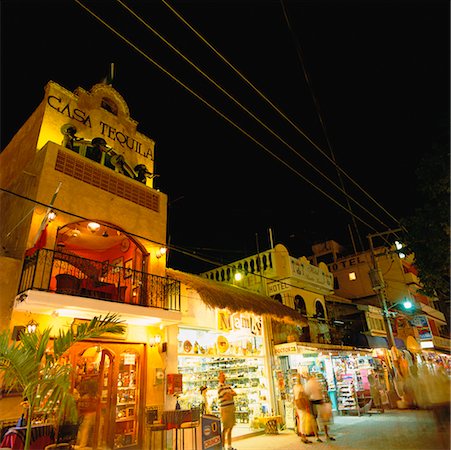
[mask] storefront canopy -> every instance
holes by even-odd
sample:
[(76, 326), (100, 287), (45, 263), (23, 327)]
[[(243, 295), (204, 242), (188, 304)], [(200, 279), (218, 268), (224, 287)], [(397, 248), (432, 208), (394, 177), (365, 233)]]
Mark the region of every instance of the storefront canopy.
[[(374, 336), (359, 334), (357, 337), (356, 347), (377, 348), (389, 348), (388, 342), (386, 338), (381, 336)], [(395, 344), (397, 348), (402, 350), (406, 348), (405, 344), (403, 340), (395, 337)]]
[(204, 303), (210, 307), (214, 308), (227, 309), (233, 312), (250, 312), (257, 315), (268, 316), (275, 320), (291, 323), (298, 325), (307, 326), (307, 321), (296, 311), (268, 297), (236, 286), (218, 282), (199, 276), (171, 269), (167, 269), (167, 276), (177, 280), (186, 285), (196, 290)]

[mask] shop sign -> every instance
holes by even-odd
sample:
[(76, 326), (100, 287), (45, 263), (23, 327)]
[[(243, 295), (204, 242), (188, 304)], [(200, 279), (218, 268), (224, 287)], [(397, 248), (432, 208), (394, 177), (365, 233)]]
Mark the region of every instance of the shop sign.
[(423, 315), (416, 315), (411, 321), (412, 326), (416, 327), (417, 330), (419, 335), (420, 340), (428, 340), (432, 339), (432, 335), (428, 322), (427, 317)]
[(246, 331), (250, 334), (256, 336), (262, 336), (262, 320), (261, 316), (256, 316), (252, 314), (248, 313), (231, 313), (225, 310), (217, 310), (218, 326), (218, 330), (227, 332), (234, 331)]
[(215, 416), (211, 415), (203, 415), (201, 420), (202, 436), (202, 450), (222, 450), (221, 427), (221, 423), (219, 418)]
[(280, 356), (290, 354), (294, 354), (299, 353), (298, 348), (298, 344), (296, 343), (287, 343), (283, 344), (279, 344), (274, 346), (274, 352), (276, 356)]
[(451, 346), (450, 343), (451, 343), (450, 339), (441, 337), (439, 336), (433, 336), (432, 339), (434, 346), (439, 348), (446, 349), (449, 351)]
[(182, 374), (168, 374), (167, 377), (167, 395), (182, 394), (183, 382)]

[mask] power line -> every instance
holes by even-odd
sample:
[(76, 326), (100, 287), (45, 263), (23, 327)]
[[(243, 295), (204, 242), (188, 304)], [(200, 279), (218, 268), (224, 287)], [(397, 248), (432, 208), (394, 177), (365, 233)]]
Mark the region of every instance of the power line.
[(343, 194), (348, 202), (348, 209), (352, 211), (349, 202), (349, 198), (373, 218), (382, 225), (388, 228), (390, 227), (383, 222), (366, 208), (346, 192), (343, 188), (339, 186), (318, 168), (302, 155), (293, 147), (271, 128), (268, 126), (246, 107), (241, 103), (232, 95), (188, 58), (157, 31), (123, 2), (120, 0), (115, 0), (149, 30), (167, 45), (173, 51), (218, 89), (231, 100), (269, 132), (306, 163), (330, 183)]
[(180, 20), (206, 45), (229, 67), (244, 81), (263, 99), (282, 117), (297, 131), (337, 169), (341, 173), (356, 186), (394, 221), (399, 225), (399, 220), (392, 215), (351, 177), (323, 150), (297, 125), (278, 107), (268, 98), (250, 81), (230, 62), (214, 47), (185, 19), (165, 0), (161, 0), (164, 5)]
[[(136, 238), (155, 244), (162, 246), (165, 246), (169, 249), (201, 261), (206, 262), (214, 266), (230, 268), (236, 270), (235, 266), (228, 263), (225, 264), (190, 251), (182, 247), (159, 242), (135, 233), (130, 232), (123, 228), (119, 228), (115, 225), (108, 223), (109, 227), (127, 235)], [(0, 191), (5, 193), (33, 203), (33, 204), (45, 207), (57, 212), (86, 221), (93, 221), (98, 220), (83, 216), (55, 206), (50, 203), (45, 203), (0, 187)], [(251, 272), (253, 275), (269, 281), (275, 281), (273, 278), (267, 277), (255, 272)], [(285, 282), (284, 283), (291, 287), (297, 287)]]
[(203, 103), (256, 144), (292, 171), (342, 209), (355, 217), (362, 223), (374, 231), (378, 231), (375, 228), (356, 215), (319, 187), (286, 162), (281, 158), (275, 154), (263, 144), (251, 135), (227, 116), (211, 104), (205, 99), (171, 73), (125, 37), (78, 0), (73, 0), (78, 4), (96, 19), (111, 31), (144, 57), (156, 67), (185, 89)]
[[(308, 71), (304, 62), (304, 58), (302, 48), (298, 38), (293, 29), (286, 5), (285, 6), (286, 0), (280, 0), (284, 16), (293, 41), (296, 48), (297, 55), (304, 75), (305, 80), (310, 91), (317, 114), (332, 160), (336, 163), (335, 155), (333, 149), (324, 121), (319, 102), (312, 85)], [(351, 217), (355, 231), (359, 240), (360, 250), (363, 250), (363, 243), (354, 217)], [(341, 172), (337, 169), (337, 176), (341, 186), (342, 190), (346, 192)], [(350, 227), (349, 228), (355, 253), (357, 253), (352, 235)], [(347, 207), (352, 210), (348, 197), (346, 196)]]

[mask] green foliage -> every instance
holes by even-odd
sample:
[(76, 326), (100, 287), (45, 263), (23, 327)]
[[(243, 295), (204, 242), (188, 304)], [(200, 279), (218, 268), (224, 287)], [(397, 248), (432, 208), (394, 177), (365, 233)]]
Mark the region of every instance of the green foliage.
[[(28, 400), (28, 417), (32, 418), (36, 414), (53, 415), (58, 423), (65, 421), (75, 422), (77, 418), (77, 413), (75, 400), (71, 392), (71, 384), (72, 366), (63, 358), (68, 350), (76, 343), (86, 339), (98, 337), (105, 333), (123, 334), (126, 329), (116, 314), (108, 314), (105, 318), (95, 317), (88, 323), (81, 323), (74, 329), (60, 330), (56, 338), (51, 340), (51, 328), (46, 328), (42, 332), (38, 330), (34, 333), (22, 333), (18, 342), (10, 342), (9, 333), (6, 331), (0, 335), (0, 371), (3, 375), (3, 387), (7, 390), (17, 389), (21, 391), (24, 399)], [(28, 432), (25, 450), (29, 448), (29, 437), (32, 433)], [(31, 427), (31, 419), (26, 426)]]
[(419, 205), (412, 216), (404, 219), (402, 223), (408, 231), (403, 238), (403, 242), (406, 246), (407, 251), (415, 253), (415, 262), (420, 280), (424, 286), (423, 292), (428, 295), (436, 295), (440, 299), (449, 301), (450, 267), (450, 166), (449, 143), (449, 127), (446, 123), (442, 128), (442, 133), (437, 137), (432, 149), (427, 149), (424, 156), (416, 170), (416, 177)]

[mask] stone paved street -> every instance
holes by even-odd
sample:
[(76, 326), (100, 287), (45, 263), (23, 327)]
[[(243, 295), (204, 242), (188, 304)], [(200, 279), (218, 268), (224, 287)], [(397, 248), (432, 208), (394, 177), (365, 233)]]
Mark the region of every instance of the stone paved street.
[[(334, 423), (331, 427), (331, 435), (337, 438), (335, 442), (303, 444), (292, 430), (285, 430), (276, 435), (260, 435), (249, 438), (234, 440), (233, 445), (237, 450), (284, 450), (301, 449), (322, 450), (326, 449), (333, 450), (450, 450), (449, 425), (447, 431), (438, 431), (436, 423), (431, 412), (424, 410), (389, 410), (382, 414), (359, 416), (334, 416)], [(315, 439), (311, 436), (310, 441)]]

